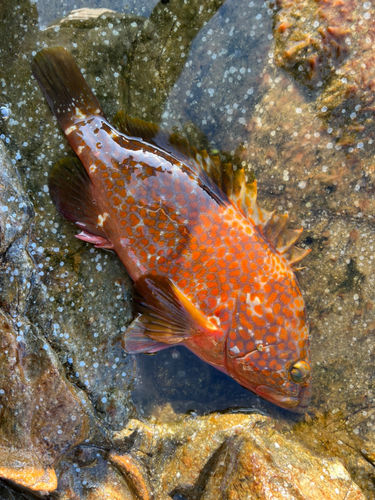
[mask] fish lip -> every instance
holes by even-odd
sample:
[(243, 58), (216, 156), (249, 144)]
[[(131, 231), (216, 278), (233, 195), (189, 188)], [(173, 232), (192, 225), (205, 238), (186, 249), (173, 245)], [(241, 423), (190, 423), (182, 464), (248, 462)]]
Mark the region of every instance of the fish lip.
[(311, 389), (310, 385), (302, 387), (298, 396), (290, 396), (285, 394), (270, 387), (264, 385), (256, 386), (256, 393), (265, 399), (279, 406), (294, 412), (301, 413), (305, 413), (310, 402), (311, 396)]

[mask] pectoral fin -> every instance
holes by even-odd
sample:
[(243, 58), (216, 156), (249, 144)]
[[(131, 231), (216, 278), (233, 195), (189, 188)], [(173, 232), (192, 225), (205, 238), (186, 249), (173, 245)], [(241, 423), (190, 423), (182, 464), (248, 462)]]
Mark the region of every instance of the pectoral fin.
[(108, 239), (103, 228), (98, 225), (98, 218), (100, 214), (93, 195), (93, 187), (89, 177), (86, 171), (78, 158), (65, 158), (56, 163), (52, 169), (49, 178), (49, 191), (52, 199), (59, 213), (68, 220), (75, 223), (82, 231), (76, 238), (93, 244), (98, 248), (113, 248), (112, 243)]
[(130, 326), (125, 333), (123, 344), (125, 350), (132, 353), (145, 352), (155, 352), (169, 346), (182, 343), (187, 339), (195, 335), (220, 333), (217, 328), (190, 300), (172, 281), (165, 277), (158, 277), (146, 275), (136, 282), (136, 290), (139, 295), (136, 299), (136, 311), (141, 314)]

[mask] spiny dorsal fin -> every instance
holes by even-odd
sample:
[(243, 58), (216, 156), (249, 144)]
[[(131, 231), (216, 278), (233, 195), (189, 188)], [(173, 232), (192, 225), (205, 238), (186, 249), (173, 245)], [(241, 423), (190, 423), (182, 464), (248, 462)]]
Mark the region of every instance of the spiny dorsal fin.
[(310, 253), (311, 249), (304, 249), (294, 246), (292, 246), (289, 251), (285, 253), (285, 255), (289, 262), (292, 267), (293, 267), (298, 263), (309, 253)]
[(278, 235), (275, 242), (275, 246), (281, 254), (285, 254), (294, 244), (296, 242), (303, 231), (303, 228), (295, 230), (289, 229), (283, 229)]
[(121, 132), (129, 136), (134, 137), (141, 138), (146, 142), (155, 144), (154, 140), (160, 130), (157, 125), (137, 118), (133, 118), (128, 115), (123, 112), (125, 111), (120, 111), (113, 117), (113, 123), (116, 128)]
[[(292, 266), (303, 258), (310, 251), (295, 249), (294, 244), (300, 235), (303, 229), (293, 230), (285, 229), (288, 218), (287, 214), (282, 215), (267, 211), (259, 206), (257, 202), (257, 182), (254, 178), (250, 182), (246, 182), (246, 175), (243, 166), (235, 168), (231, 163), (221, 163), (219, 156), (210, 156), (206, 150), (200, 151), (190, 145), (186, 139), (175, 133), (170, 133), (161, 129), (157, 125), (130, 117), (123, 112), (118, 112), (114, 119), (114, 124), (119, 130), (127, 135), (139, 138), (160, 148), (169, 153), (180, 161), (191, 166), (196, 173), (202, 177), (203, 170), (211, 180), (242, 212), (253, 224), (259, 228), (267, 239), (280, 253), (285, 255)], [(220, 193), (211, 185), (211, 189), (220, 200)]]

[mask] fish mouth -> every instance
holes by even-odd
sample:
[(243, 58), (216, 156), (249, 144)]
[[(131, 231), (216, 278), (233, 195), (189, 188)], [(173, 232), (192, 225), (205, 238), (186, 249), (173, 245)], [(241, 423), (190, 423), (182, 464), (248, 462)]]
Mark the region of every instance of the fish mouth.
[(297, 413), (305, 413), (310, 402), (311, 396), (311, 385), (309, 385), (302, 387), (298, 396), (290, 396), (282, 393), (272, 388), (267, 386), (261, 385), (256, 388), (255, 392), (265, 399), (281, 407)]

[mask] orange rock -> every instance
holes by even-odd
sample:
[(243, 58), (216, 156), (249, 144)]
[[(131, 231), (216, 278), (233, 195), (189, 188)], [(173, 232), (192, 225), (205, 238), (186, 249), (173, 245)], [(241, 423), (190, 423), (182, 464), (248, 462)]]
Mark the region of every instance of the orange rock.
[(0, 467), (0, 477), (14, 482), (18, 485), (29, 489), (33, 491), (44, 492), (53, 492), (57, 487), (57, 479), (55, 471), (53, 468), (23, 467), (21, 468), (9, 467)]
[(137, 496), (141, 500), (149, 500), (153, 497), (147, 479), (141, 465), (135, 457), (128, 454), (116, 454), (115, 452), (111, 452), (108, 459), (123, 473), (128, 480), (135, 491)]

